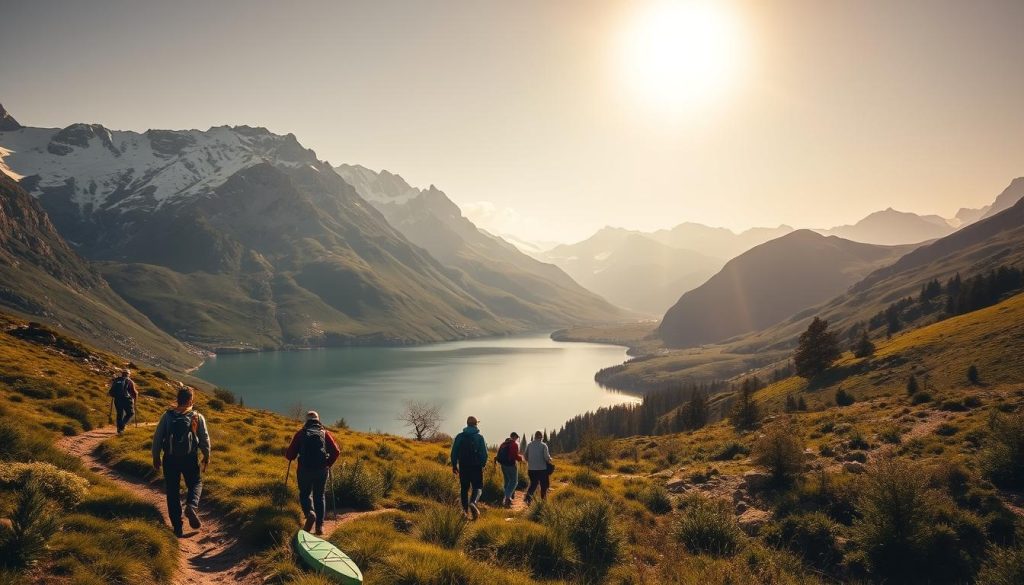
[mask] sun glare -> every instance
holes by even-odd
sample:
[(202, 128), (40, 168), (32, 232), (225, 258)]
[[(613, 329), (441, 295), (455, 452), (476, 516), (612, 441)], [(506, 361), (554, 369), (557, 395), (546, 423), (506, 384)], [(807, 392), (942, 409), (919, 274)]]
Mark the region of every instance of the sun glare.
[(719, 0), (660, 0), (645, 6), (628, 24), (622, 38), (620, 56), (626, 84), (640, 99), (668, 109), (677, 109), (718, 98), (735, 80), (740, 61), (741, 35), (738, 20), (726, 2)]

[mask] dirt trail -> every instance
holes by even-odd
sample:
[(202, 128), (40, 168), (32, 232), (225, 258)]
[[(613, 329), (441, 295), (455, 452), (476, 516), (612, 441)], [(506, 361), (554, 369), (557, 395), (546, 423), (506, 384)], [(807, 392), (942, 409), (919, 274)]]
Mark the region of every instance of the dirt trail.
[[(185, 537), (178, 540), (181, 552), (179, 573), (174, 581), (178, 585), (258, 584), (263, 580), (254, 572), (251, 562), (254, 551), (237, 540), (232, 534), (234, 527), (207, 508), (199, 513), (204, 525), (198, 530), (191, 530), (185, 522)], [(79, 457), (90, 470), (106, 477), (124, 489), (145, 500), (153, 503), (168, 522), (165, 496), (158, 484), (149, 484), (121, 473), (110, 468), (98, 458), (95, 452), (101, 442), (115, 436), (115, 427), (104, 427), (78, 435), (61, 439), (57, 445), (70, 454)]]

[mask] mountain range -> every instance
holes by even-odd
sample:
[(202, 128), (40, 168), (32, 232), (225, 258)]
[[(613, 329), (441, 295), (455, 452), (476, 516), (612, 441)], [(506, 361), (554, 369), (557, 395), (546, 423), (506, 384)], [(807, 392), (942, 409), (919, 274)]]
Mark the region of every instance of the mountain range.
[[(558, 269), (524, 257), (517, 259), (537, 272), (531, 286), (557, 300), (529, 304), (518, 298), (515, 279), (498, 273), (479, 281), (459, 267), (446, 265), (397, 231), (327, 164), (293, 137), (246, 126), (190, 130), (112, 131), (98, 124), (73, 124), (63, 129), (23, 127), (7, 121), (0, 135), (0, 166), (40, 203), (62, 237), (100, 272), (116, 293), (161, 329), (198, 346), (221, 351), (364, 343), (411, 343), (515, 332), (615, 317), (624, 313), (576, 285)], [(493, 247), (507, 249), (507, 256), (523, 256), (511, 246), (494, 240)]]

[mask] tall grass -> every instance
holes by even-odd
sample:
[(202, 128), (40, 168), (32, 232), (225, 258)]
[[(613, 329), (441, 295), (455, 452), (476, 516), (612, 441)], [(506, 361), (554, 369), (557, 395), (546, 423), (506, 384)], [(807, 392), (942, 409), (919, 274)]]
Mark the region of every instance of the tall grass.
[(743, 536), (732, 514), (731, 506), (723, 500), (713, 500), (695, 493), (684, 500), (681, 513), (675, 524), (674, 530), (675, 538), (691, 553), (718, 556), (731, 556), (737, 552), (743, 540)]

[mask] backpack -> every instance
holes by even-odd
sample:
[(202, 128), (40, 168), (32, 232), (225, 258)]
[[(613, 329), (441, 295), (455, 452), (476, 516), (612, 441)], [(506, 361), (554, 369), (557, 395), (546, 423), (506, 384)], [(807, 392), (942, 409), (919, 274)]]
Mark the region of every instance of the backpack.
[(173, 410), (169, 411), (168, 430), (164, 444), (165, 451), (172, 460), (182, 464), (192, 458), (198, 458), (198, 440), (197, 433), (198, 419), (194, 411), (182, 413)]
[(514, 465), (516, 462), (512, 460), (509, 454), (509, 451), (511, 447), (511, 440), (509, 439), (502, 443), (498, 450), (496, 457), (496, 461), (501, 465)]
[(480, 441), (478, 441), (476, 436), (463, 434), (458, 455), (458, 459), (460, 467), (481, 467), (482, 454), (480, 448)]
[(129, 388), (128, 378), (124, 377), (118, 377), (113, 382), (110, 390), (109, 395), (116, 399), (125, 400), (130, 400), (131, 396), (128, 390)]
[(327, 453), (325, 432), (322, 426), (313, 425), (303, 429), (298, 453), (299, 463), (310, 468), (318, 468), (323, 467), (326, 463), (328, 458)]

